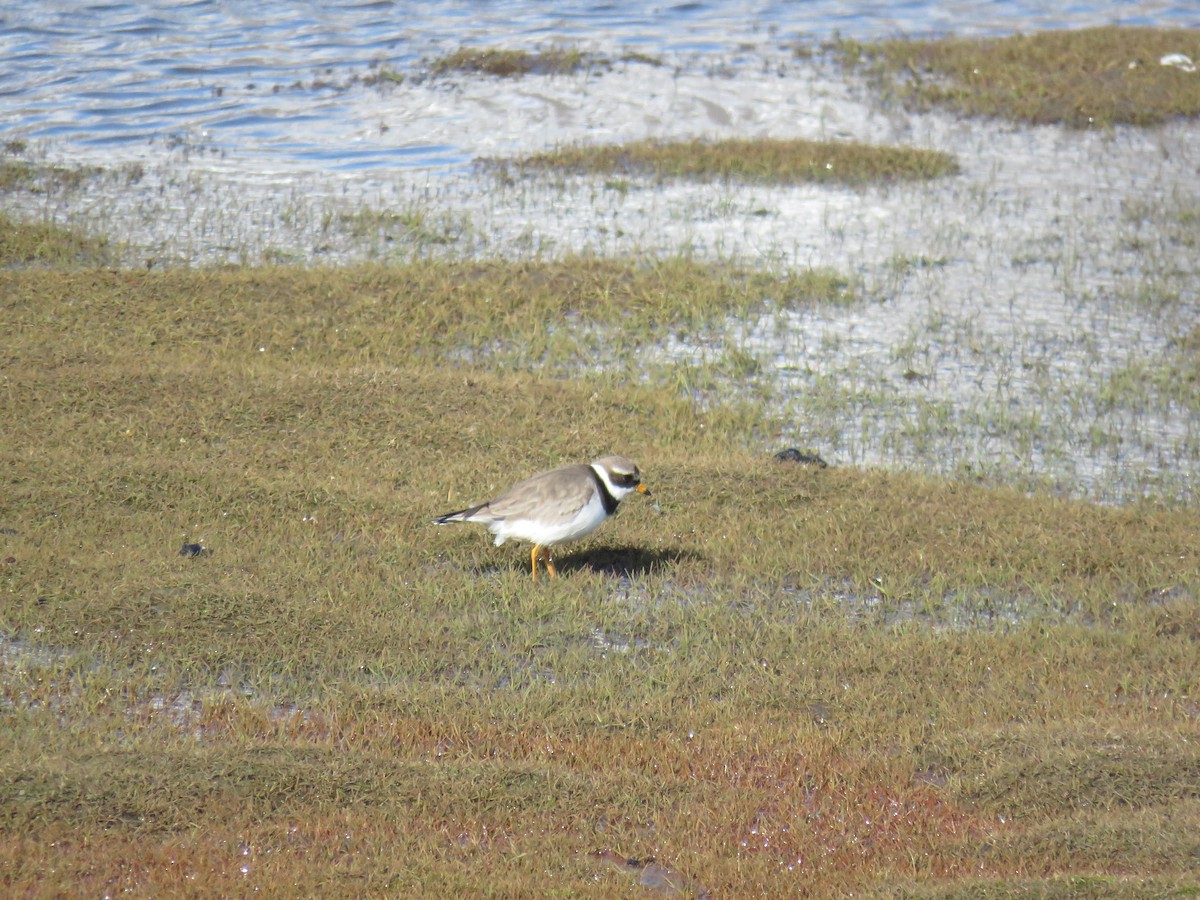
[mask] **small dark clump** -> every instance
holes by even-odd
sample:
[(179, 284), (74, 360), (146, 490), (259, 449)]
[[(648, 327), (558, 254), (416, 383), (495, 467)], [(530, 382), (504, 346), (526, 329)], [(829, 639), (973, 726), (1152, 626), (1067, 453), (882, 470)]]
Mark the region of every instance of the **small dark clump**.
[(208, 552), (200, 543), (184, 543), (179, 550), (179, 555), (187, 557), (197, 557), (203, 555)]
[(775, 458), (782, 462), (790, 462), (808, 465), (814, 465), (820, 468), (825, 468), (829, 465), (819, 454), (809, 451), (803, 451), (797, 448), (789, 448), (775, 454)]

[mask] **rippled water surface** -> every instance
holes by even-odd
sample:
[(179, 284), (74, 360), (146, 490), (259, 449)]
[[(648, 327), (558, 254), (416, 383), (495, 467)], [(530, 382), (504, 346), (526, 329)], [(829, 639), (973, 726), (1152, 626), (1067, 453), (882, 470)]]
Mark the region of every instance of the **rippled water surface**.
[[(968, 3), (714, 2), (687, 2), (652, 5), (631, 2), (534, 4), (515, 2), (354, 3), (228, 2), (81, 4), (19, 0), (0, 10), (0, 139), (51, 140), (87, 159), (152, 159), (187, 142), (209, 153), (267, 169), (335, 169), (458, 166), (470, 161), (472, 147), (423, 139), (412, 130), (395, 130), (385, 139), (365, 139), (362, 120), (345, 102), (347, 87), (384, 65), (408, 77), (420, 71), (422, 61), (464, 46), (523, 48), (562, 42), (610, 53), (637, 51), (677, 61), (699, 54), (732, 54), (742, 47), (821, 39), (836, 33), (861, 38), (924, 33), (998, 33), (1116, 23), (1194, 26), (1200, 23), (1200, 10), (1192, 3), (1103, 2), (1051, 5), (1023, 2)], [(435, 134), (456, 112), (427, 102), (419, 120)]]

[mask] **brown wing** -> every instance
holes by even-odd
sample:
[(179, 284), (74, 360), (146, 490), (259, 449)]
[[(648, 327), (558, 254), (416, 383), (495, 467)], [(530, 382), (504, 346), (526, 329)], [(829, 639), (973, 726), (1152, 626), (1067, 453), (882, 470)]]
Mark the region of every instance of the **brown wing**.
[(498, 519), (515, 519), (528, 518), (539, 513), (544, 515), (547, 508), (553, 508), (558, 515), (569, 518), (585, 505), (590, 497), (593, 485), (591, 469), (585, 465), (577, 464), (562, 467), (537, 474), (515, 485), (502, 495), (484, 506), (483, 511)]

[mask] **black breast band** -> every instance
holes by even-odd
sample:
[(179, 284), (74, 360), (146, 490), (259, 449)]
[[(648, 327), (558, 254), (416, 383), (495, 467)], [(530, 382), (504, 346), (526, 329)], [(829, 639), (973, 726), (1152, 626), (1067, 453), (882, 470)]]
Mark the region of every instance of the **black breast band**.
[(619, 500), (613, 497), (609, 491), (605, 482), (592, 466), (588, 466), (588, 470), (591, 474), (597, 485), (606, 515), (610, 516), (614, 514), (618, 506)]

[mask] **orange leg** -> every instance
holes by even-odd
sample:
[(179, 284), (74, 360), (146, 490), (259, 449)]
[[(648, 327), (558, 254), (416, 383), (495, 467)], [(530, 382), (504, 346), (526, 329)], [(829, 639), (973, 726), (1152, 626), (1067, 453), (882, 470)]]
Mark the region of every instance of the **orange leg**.
[(549, 576), (553, 578), (558, 576), (552, 561), (548, 547), (540, 545), (535, 545), (531, 552), (531, 564), (532, 580), (536, 583), (538, 564), (539, 560), (544, 561)]

